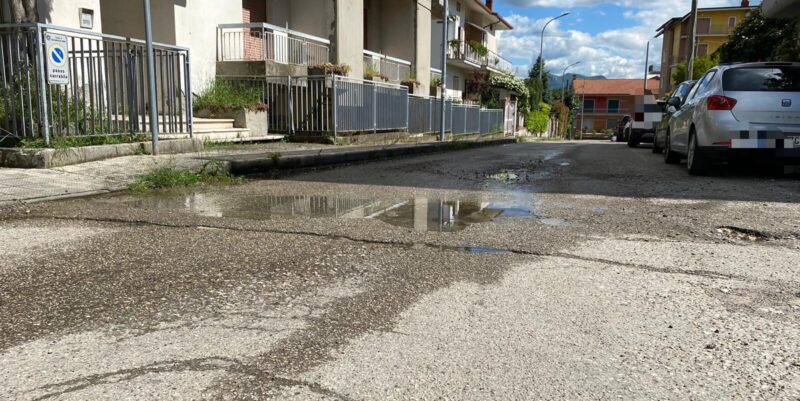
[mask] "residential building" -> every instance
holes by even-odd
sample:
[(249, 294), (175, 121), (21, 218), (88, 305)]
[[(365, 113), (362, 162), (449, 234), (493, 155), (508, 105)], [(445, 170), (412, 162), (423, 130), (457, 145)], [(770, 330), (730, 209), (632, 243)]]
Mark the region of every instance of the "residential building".
[[(695, 57), (711, 56), (720, 46), (726, 42), (735, 29), (755, 7), (750, 5), (749, 0), (743, 0), (739, 6), (733, 7), (699, 8), (697, 17)], [(663, 36), (661, 63), (662, 80), (659, 94), (663, 96), (670, 92), (679, 82), (672, 82), (672, 74), (679, 64), (686, 63), (690, 55), (689, 50), (693, 20), (691, 12), (683, 16), (670, 19), (657, 29), (657, 36)]]
[(498, 55), (498, 32), (514, 29), (511, 25), (493, 9), (493, 0), (448, 0), (451, 19), (448, 26), (447, 39), (443, 41), (442, 17), (444, 5), (434, 4), (433, 15), (438, 16), (431, 21), (431, 36), (433, 40), (430, 48), (432, 71), (435, 77), (441, 78), (442, 62), (442, 48), (443, 42), (447, 44), (447, 97), (461, 99), (466, 97), (465, 90), (467, 81), (477, 73), (485, 73), (514, 74), (513, 63)]
[(618, 123), (624, 116), (629, 115), (634, 119), (634, 129), (648, 129), (651, 124), (659, 120), (661, 114), (656, 103), (655, 98), (660, 86), (660, 78), (652, 78), (648, 80), (646, 90), (643, 79), (585, 79), (575, 77), (572, 84), (576, 94), (582, 99), (583, 107), (575, 121), (575, 132), (603, 132), (609, 129), (615, 129)]

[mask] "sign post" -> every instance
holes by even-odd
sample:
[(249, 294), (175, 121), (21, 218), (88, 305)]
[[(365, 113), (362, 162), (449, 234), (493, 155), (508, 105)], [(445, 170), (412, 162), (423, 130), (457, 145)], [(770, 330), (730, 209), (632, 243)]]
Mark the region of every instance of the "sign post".
[(44, 34), (47, 65), (47, 80), (49, 84), (58, 85), (69, 85), (70, 72), (68, 64), (69, 53), (67, 49), (68, 41), (66, 36), (61, 34), (54, 34), (49, 32)]

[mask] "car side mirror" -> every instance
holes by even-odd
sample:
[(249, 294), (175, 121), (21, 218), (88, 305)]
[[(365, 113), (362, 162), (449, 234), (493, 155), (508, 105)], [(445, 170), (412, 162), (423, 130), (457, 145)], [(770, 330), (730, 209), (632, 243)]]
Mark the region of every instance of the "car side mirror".
[(668, 100), (667, 105), (676, 109), (676, 110), (681, 108), (682, 102), (680, 98), (678, 97), (673, 97)]
[(666, 112), (668, 114), (673, 114), (678, 111), (677, 110), (676, 108), (672, 106), (668, 106)]

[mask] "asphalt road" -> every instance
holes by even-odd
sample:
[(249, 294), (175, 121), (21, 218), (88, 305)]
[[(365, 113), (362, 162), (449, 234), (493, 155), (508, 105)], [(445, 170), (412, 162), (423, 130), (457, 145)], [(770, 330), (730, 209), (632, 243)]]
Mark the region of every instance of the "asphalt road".
[(750, 166), (718, 169), (713, 177), (689, 177), (684, 166), (668, 166), (649, 151), (605, 142), (520, 144), (350, 166), (265, 179), (252, 178), (242, 185), (140, 195), (126, 193), (2, 209), (0, 237), (0, 400), (200, 399), (375, 400), (531, 400), (536, 399), (717, 400), (727, 399), (800, 400), (800, 179), (751, 172)]

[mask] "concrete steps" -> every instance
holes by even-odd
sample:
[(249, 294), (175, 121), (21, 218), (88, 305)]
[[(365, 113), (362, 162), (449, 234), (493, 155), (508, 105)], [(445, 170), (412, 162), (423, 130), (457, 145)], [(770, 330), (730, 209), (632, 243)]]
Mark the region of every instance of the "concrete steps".
[(195, 131), (218, 129), (234, 129), (234, 119), (215, 119), (197, 118), (193, 118), (193, 127)]

